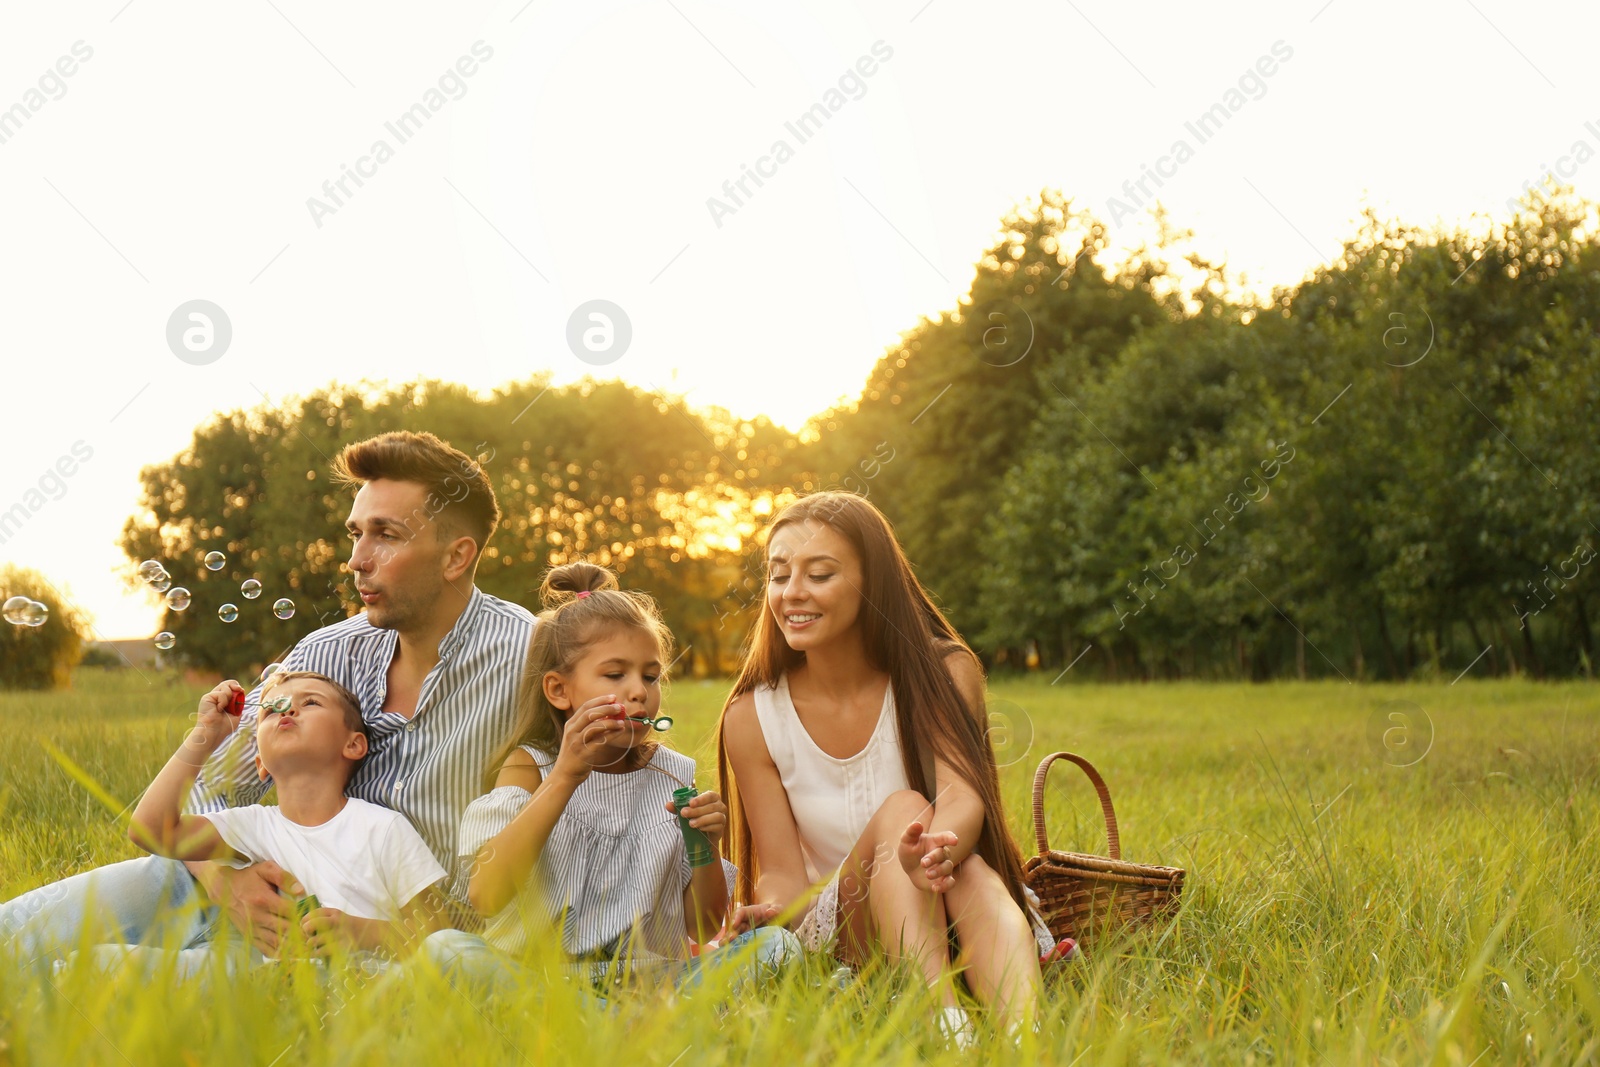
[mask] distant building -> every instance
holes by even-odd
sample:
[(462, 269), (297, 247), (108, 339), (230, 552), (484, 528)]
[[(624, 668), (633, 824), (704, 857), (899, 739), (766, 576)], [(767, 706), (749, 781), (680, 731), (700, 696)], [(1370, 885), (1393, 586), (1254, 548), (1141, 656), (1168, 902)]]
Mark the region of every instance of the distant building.
[(126, 639), (124, 640), (92, 641), (85, 644), (86, 653), (96, 654), (93, 658), (104, 661), (107, 666), (125, 668), (131, 665), (136, 668), (158, 668), (162, 666), (160, 654), (150, 639)]

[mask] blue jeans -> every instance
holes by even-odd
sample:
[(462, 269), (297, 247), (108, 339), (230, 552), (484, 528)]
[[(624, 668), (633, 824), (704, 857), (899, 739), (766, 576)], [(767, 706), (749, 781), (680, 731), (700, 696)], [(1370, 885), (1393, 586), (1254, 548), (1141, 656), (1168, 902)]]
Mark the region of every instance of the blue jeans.
[(77, 948), (95, 945), (148, 945), (161, 943), (184, 950), (207, 943), (221, 916), (213, 905), (202, 906), (194, 878), (180, 861), (152, 856), (112, 864), (40, 887), (0, 905), (0, 941), (29, 962), (62, 958)]
[[(174, 979), (185, 981), (206, 976), (213, 966), (219, 966), (225, 977), (231, 978), (266, 962), (266, 958), (252, 945), (237, 940), (224, 947), (204, 941), (180, 949), (118, 944), (101, 944), (87, 948), (87, 955), (96, 970), (109, 973), (136, 966), (139, 974), (146, 981), (160, 978), (165, 971)], [(80, 954), (74, 951), (53, 965), (57, 974), (73, 967)]]
[[(683, 961), (663, 961), (664, 976), (670, 978), (679, 990), (688, 993), (700, 987), (708, 975), (727, 973), (735, 992), (751, 983), (776, 978), (785, 966), (803, 955), (797, 937), (784, 927), (768, 926), (746, 931), (718, 950)], [(481, 936), (454, 929), (437, 931), (424, 941), (420, 953), (451, 980), (452, 985), (481, 995), (507, 992), (529, 977), (529, 971), (518, 961), (488, 944)], [(587, 982), (593, 973), (594, 964), (572, 964), (568, 978)], [(606, 997), (594, 996), (599, 1007), (606, 1007)]]
[[(223, 917), (217, 905), (206, 903), (183, 862), (152, 856), (112, 864), (46, 885), (0, 904), (0, 948), (6, 945), (34, 966), (53, 963), (55, 973), (72, 966), (80, 949), (98, 969), (109, 971), (136, 964), (147, 977), (154, 977), (170, 966), (174, 978), (187, 979), (203, 975), (215, 962), (231, 977), (268, 960), (237, 931), (223, 929)], [(353, 961), (369, 974), (383, 971), (385, 962), (367, 953), (357, 953)]]

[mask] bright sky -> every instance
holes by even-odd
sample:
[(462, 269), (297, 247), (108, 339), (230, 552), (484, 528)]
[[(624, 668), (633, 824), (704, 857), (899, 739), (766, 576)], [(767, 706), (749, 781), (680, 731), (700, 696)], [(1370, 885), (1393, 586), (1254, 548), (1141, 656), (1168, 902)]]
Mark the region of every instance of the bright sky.
[[(1499, 0), (1122, 5), (1103, 0), (1003, 4), (916, 0), (762, 5), (683, 0), (433, 4), (98, 0), (83, 4), (8, 5), (0, 35), (0, 194), (7, 205), (0, 270), (5, 442), (0, 509), (26, 519), (5, 532), (0, 557), (40, 568), (92, 613), (102, 637), (149, 636), (157, 619), (154, 598), (127, 588), (116, 539), (135, 502), (139, 467), (172, 456), (210, 415), (338, 381), (439, 376), (482, 388), (550, 369), (564, 382), (593, 371), (793, 425), (859, 387), (872, 363), (918, 316), (954, 306), (1004, 211), (1046, 186), (1064, 189), (1111, 222), (1124, 185), (1159, 167), (1163, 186), (1144, 185), (1198, 241), (1258, 284), (1290, 283), (1335, 254), (1364, 203), (1417, 222), (1499, 213), (1524, 184), (1561, 165), (1581, 193), (1600, 200), (1600, 70), (1591, 59), (1600, 13), (1588, 3), (1528, 5)], [(595, 298), (615, 303), (632, 324), (629, 348), (603, 367), (578, 359), (566, 341), (574, 309)], [(205, 366), (181, 361), (167, 342), (169, 318), (195, 299), (217, 304), (232, 326), (229, 348)], [(70, 477), (29, 494), (73, 446), (93, 453)], [(1227, 115), (1201, 137), (1185, 126), (1219, 103)], [(764, 173), (734, 200), (722, 190), (748, 167)], [(1118, 215), (1112, 238), (1131, 241), (1149, 229)], [(812, 129), (786, 127), (820, 103)], [(1192, 153), (1162, 161), (1182, 138)]]

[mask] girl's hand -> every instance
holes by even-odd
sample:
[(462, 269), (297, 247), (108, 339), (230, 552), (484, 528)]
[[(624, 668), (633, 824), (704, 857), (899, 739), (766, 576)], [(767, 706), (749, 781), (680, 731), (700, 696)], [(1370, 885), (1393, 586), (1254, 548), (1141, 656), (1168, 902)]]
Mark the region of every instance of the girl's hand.
[(220, 683), (200, 699), (196, 719), (196, 727), (202, 734), (205, 742), (212, 744), (219, 742), (233, 732), (240, 720), (228, 712), (237, 694), (243, 694), (244, 690), (237, 681), (230, 679)]
[(954, 864), (949, 857), (949, 850), (960, 842), (955, 832), (946, 831), (929, 834), (921, 821), (913, 821), (907, 827), (901, 838), (897, 851), (902, 868), (915, 884), (936, 893), (944, 893), (955, 885)]
[[(682, 813), (689, 821), (690, 826), (705, 833), (719, 856), (721, 855), (721, 841), (727, 825), (727, 805), (716, 791), (706, 791), (698, 794), (689, 801)], [(670, 800), (665, 803), (666, 810), (675, 814), (679, 814), (674, 803)]]
[(587, 778), (591, 770), (616, 763), (619, 757), (611, 744), (628, 736), (633, 724), (625, 718), (614, 718), (626, 714), (626, 707), (613, 693), (587, 700), (568, 716), (555, 769), (580, 781)]

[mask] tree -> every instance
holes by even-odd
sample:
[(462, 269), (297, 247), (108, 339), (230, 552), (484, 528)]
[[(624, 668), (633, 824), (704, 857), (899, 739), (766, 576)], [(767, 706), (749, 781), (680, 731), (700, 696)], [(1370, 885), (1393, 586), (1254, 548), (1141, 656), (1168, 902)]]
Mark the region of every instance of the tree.
[[(1154, 260), (1125, 263), (1116, 273), (1103, 270), (1093, 257), (1105, 245), (1103, 225), (1059, 194), (1048, 191), (1002, 220), (1000, 236), (978, 261), (969, 295), (954, 312), (923, 320), (879, 360), (855, 406), (821, 416), (807, 428), (818, 441), (811, 466), (826, 473), (824, 482), (867, 494), (891, 519), (922, 580), (934, 590), (957, 626), (972, 633), (982, 628), (980, 578), (986, 522), (1000, 504), (1005, 473), (1023, 452), (1040, 406), (1055, 403), (1061, 383), (1074, 383), (1111, 360), (1142, 325), (1165, 320), (1177, 311), (1151, 288), (1163, 268)], [(892, 452), (892, 463), (874, 459)]]
[[(536, 593), (546, 568), (578, 557), (612, 567), (623, 583), (655, 594), (684, 646), (713, 647), (715, 570), (726, 567), (756, 528), (750, 511), (795, 480), (793, 438), (765, 419), (739, 420), (716, 410), (692, 412), (676, 400), (613, 382), (550, 387), (547, 379), (533, 379), (481, 396), (455, 385), (426, 381), (387, 389), (332, 386), (286, 404), (227, 413), (198, 428), (188, 450), (143, 472), (145, 512), (128, 520), (122, 543), (130, 561), (157, 558), (194, 600), (185, 612), (167, 611), (162, 626), (178, 637), (174, 653), (190, 665), (230, 672), (274, 658), (310, 628), (336, 622), (359, 610), (344, 565), (349, 493), (328, 483), (330, 461), (344, 445), (390, 429), (429, 429), (476, 457), (495, 487), (503, 518), (484, 550), (476, 579), (482, 589), (537, 610)], [(268, 610), (279, 596), (293, 599), (297, 614), (288, 622)], [(241, 581), (259, 579), (266, 591), (254, 602), (240, 597)], [(208, 551), (223, 551), (228, 563), (214, 573), (201, 563)], [(237, 622), (221, 624), (216, 613), (227, 602), (241, 609)]]
[(69, 686), (72, 670), (82, 658), (88, 621), (60, 596), (55, 586), (37, 571), (8, 564), (0, 568), (0, 601), (21, 595), (46, 606), (48, 617), (41, 626), (0, 624), (0, 689), (48, 689)]

